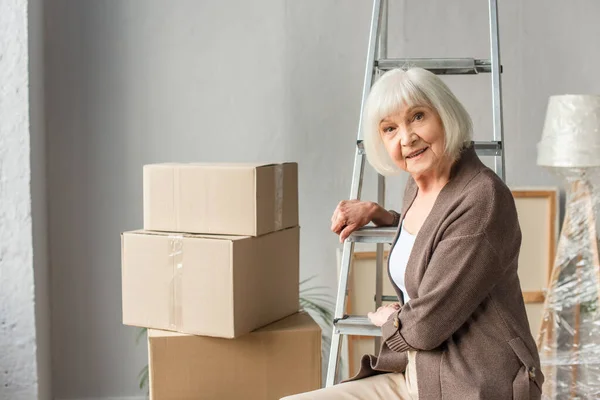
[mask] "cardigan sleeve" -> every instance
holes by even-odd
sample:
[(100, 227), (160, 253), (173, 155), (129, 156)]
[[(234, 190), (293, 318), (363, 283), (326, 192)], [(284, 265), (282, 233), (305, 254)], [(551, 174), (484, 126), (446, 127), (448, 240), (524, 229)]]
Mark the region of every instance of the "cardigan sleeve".
[(387, 211), (390, 212), (394, 217), (394, 219), (391, 225), (389, 226), (393, 227), (397, 227), (399, 224), (399, 222), (401, 217), (400, 213), (394, 210), (391, 209)]
[(393, 313), (382, 327), (382, 338), (389, 348), (399, 352), (409, 350), (431, 350), (438, 347), (463, 325), (490, 292), (500, 277), (505, 271), (497, 253), (489, 241), (485, 233), (444, 239), (437, 246), (428, 265), (427, 270), (419, 287), (419, 297), (408, 302), (397, 312)]

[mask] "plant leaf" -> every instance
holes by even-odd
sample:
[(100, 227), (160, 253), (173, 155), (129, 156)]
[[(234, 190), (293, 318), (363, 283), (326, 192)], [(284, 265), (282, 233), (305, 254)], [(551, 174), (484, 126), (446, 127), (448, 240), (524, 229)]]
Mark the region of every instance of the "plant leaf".
[(306, 292), (316, 290), (320, 290), (324, 289), (328, 290), (329, 288), (325, 286), (315, 286), (313, 287), (306, 288), (299, 290), (302, 292)]
[(316, 278), (316, 275), (313, 275), (309, 277), (301, 281), (300, 281), (299, 285), (302, 285), (306, 283), (315, 278)]
[(136, 336), (135, 342), (136, 340), (136, 345), (140, 343), (139, 342), (143, 336), (147, 333), (147, 328), (139, 328), (139, 330)]
[(148, 376), (149, 372), (148, 365), (146, 365), (140, 372), (138, 375), (139, 383), (139, 388), (142, 389), (147, 385), (148, 381)]

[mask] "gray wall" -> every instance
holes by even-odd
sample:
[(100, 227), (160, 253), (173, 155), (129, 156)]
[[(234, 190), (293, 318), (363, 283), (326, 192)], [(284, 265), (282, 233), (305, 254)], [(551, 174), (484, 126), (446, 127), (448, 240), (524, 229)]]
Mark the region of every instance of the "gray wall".
[[(46, 334), (36, 335), (36, 311), (34, 295), (34, 264), (31, 192), (30, 184), (33, 174), (30, 164), (31, 141), (30, 132), (39, 120), (35, 117), (30, 118), (30, 98), (29, 87), (39, 81), (36, 77), (30, 78), (28, 67), (30, 61), (30, 51), (35, 53), (36, 45), (30, 47), (28, 27), (28, 2), (24, 0), (0, 1), (0, 399), (25, 400), (36, 399), (43, 383), (38, 381), (37, 338)], [(36, 102), (41, 98), (34, 93), (31, 101)]]
[[(300, 165), (301, 278), (318, 273), (317, 283), (336, 288), (335, 250), (340, 246), (328, 230), (330, 216), (338, 201), (348, 197), (370, 11), (369, 2), (327, 0), (295, 1), (264, 0), (259, 2), (235, 1), (101, 1), (49, 0), (46, 9), (46, 100), (49, 221), (52, 303), (53, 392), (57, 399), (139, 395), (136, 375), (145, 362), (146, 348), (134, 342), (136, 330), (121, 325), (120, 232), (142, 226), (142, 164), (166, 161), (218, 161), (295, 160)], [(600, 81), (591, 68), (600, 62), (593, 40), (600, 36), (600, 3), (593, 0), (570, 2), (505, 0), (500, 9), (507, 154), (507, 181), (512, 186), (557, 184), (556, 179), (535, 165), (536, 146), (541, 130), (548, 95), (567, 92), (600, 92)], [(485, 58), (488, 50), (487, 9), (483, 1), (453, 2), (392, 1), (390, 31), (396, 37), (390, 41), (390, 56), (471, 56)], [(447, 78), (474, 116), (477, 140), (491, 135), (489, 76)], [(394, 206), (399, 203), (404, 177), (390, 182), (387, 195)], [(375, 198), (374, 174), (369, 170), (364, 197)]]
[(38, 400), (52, 400), (51, 370), (50, 309), (48, 245), (46, 167), (46, 142), (45, 119), (44, 84), (45, 65), (44, 60), (44, 25), (43, 0), (28, 0), (29, 61), (29, 105), (30, 127), (31, 163), (31, 201), (33, 234), (32, 238), (35, 291), (35, 309), (37, 340), (36, 344), (37, 358), (37, 372)]

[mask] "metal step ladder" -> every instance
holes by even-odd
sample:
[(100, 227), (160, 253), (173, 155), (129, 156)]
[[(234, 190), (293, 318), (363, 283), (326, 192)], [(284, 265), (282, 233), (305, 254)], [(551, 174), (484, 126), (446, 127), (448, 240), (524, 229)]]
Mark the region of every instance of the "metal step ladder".
[[(357, 142), (350, 195), (350, 199), (360, 199), (366, 158), (362, 137), (362, 111), (375, 78), (389, 70), (406, 66), (421, 67), (439, 75), (473, 75), (483, 73), (491, 73), (493, 118), (493, 140), (484, 142), (475, 142), (475, 148), (478, 155), (485, 156), (494, 156), (494, 170), (505, 181), (504, 163), (501, 76), (497, 0), (489, 0), (490, 59), (458, 58), (433, 59), (417, 58), (387, 58), (387, 35), (388, 7), (387, 0), (374, 0), (373, 5), (361, 104), (361, 116), (359, 121)], [(355, 242), (377, 243), (375, 308), (381, 306), (383, 301), (397, 301), (396, 296), (382, 296), (384, 243), (391, 244), (395, 236), (396, 228), (367, 226), (353, 233), (343, 244), (340, 273), (326, 383), (327, 388), (334, 385), (338, 376), (339, 360), (341, 349), (341, 335), (375, 336), (375, 353), (380, 345), (381, 328), (372, 325), (366, 316), (350, 316), (345, 314), (350, 267)], [(385, 178), (379, 174), (377, 202), (384, 207), (385, 201)]]

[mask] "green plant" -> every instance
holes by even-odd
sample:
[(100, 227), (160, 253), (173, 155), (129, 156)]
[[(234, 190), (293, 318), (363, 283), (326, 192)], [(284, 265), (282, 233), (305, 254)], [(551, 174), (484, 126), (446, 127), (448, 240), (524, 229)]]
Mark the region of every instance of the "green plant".
[[(327, 294), (327, 287), (323, 286), (308, 286), (308, 283), (316, 277), (314, 275), (300, 282), (300, 308), (308, 312), (315, 318), (322, 329), (322, 347), (321, 345), (322, 356), (325, 358), (331, 342), (329, 334), (333, 317), (333, 312), (334, 304), (331, 300), (331, 296)], [(148, 365), (145, 365), (138, 375), (139, 385), (140, 390), (146, 388), (148, 384), (149, 372)], [(136, 338), (136, 344), (139, 344), (140, 340), (146, 337), (147, 332), (147, 328), (139, 328)]]
[(331, 342), (330, 338), (331, 324), (333, 320), (333, 310), (335, 306), (331, 299), (331, 296), (326, 292), (328, 288), (324, 286), (307, 286), (307, 283), (313, 280), (315, 277), (314, 275), (300, 282), (300, 307), (313, 315), (317, 320), (316, 322), (322, 327), (322, 344), (321, 349), (323, 359), (327, 357)]
[[(147, 386), (149, 377), (149, 366), (145, 365), (142, 369), (138, 375), (139, 385), (139, 389), (143, 389)], [(139, 344), (139, 343), (141, 339), (146, 337), (147, 332), (147, 328), (143, 327), (142, 328), (138, 328), (138, 332), (136, 336), (136, 345)]]

